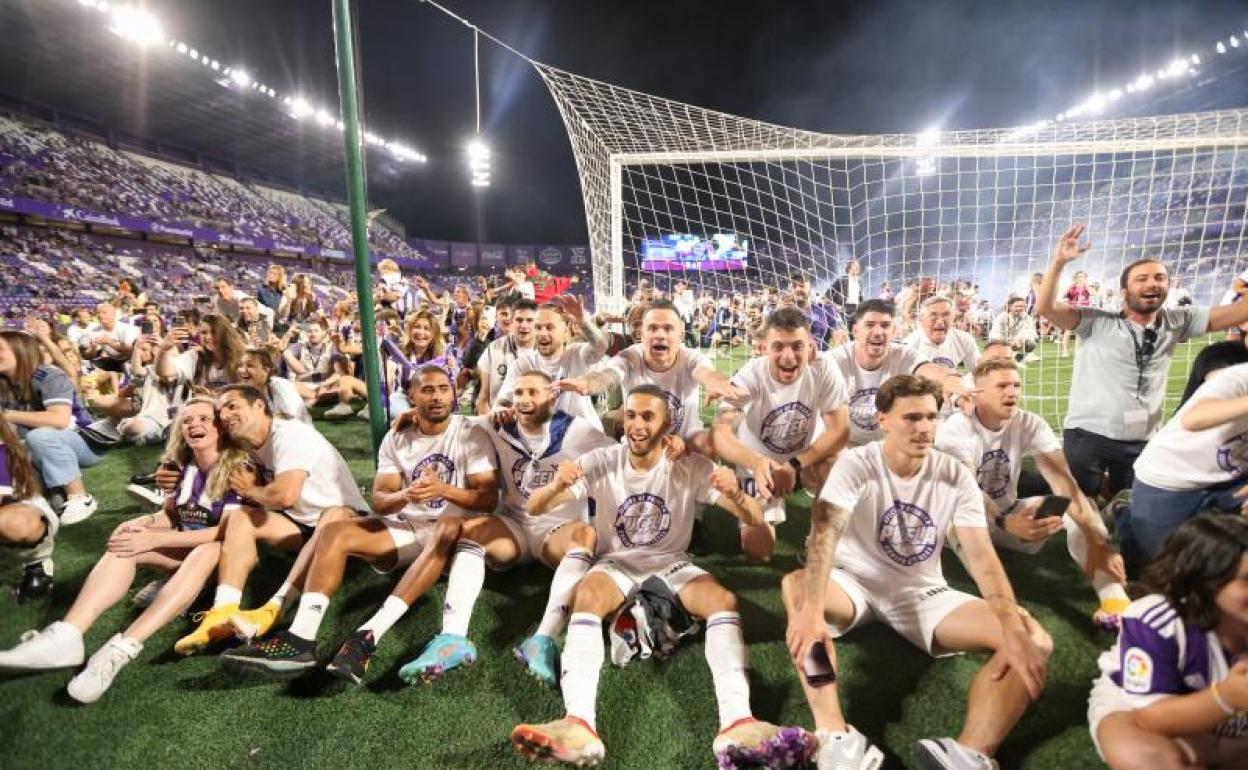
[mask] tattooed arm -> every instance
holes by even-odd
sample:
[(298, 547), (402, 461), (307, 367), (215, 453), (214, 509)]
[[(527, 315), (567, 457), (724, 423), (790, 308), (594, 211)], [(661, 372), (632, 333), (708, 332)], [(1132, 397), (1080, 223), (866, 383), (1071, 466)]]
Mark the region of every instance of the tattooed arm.
[(788, 619), (787, 642), (794, 661), (799, 667), (812, 645), (819, 642), (831, 643), (824, 613), (826, 588), (834, 561), (835, 550), (848, 525), (851, 511), (816, 499), (811, 512), (812, 526), (805, 569), (799, 575), (798, 590), (793, 615)]

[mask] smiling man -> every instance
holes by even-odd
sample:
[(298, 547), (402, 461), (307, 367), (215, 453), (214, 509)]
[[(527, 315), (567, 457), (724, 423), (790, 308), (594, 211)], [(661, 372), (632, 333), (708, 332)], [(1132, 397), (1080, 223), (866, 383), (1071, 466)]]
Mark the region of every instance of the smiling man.
[(953, 301), (947, 297), (938, 295), (929, 298), (921, 304), (918, 314), (919, 327), (904, 340), (903, 344), (916, 350), (926, 360), (952, 370), (962, 366), (968, 371), (975, 368), (980, 355), (975, 338), (969, 333), (953, 327), (954, 309)]
[(1224, 330), (1248, 321), (1248, 301), (1207, 308), (1186, 307), (1164, 308), (1171, 281), (1166, 265), (1154, 258), (1139, 259), (1123, 268), (1119, 281), (1124, 310), (1113, 312), (1092, 307), (1074, 307), (1056, 298), (1062, 269), (1090, 249), (1092, 244), (1080, 240), (1087, 226), (1077, 223), (1061, 236), (1037, 294), (1037, 311), (1062, 330), (1073, 330), (1078, 338), (1063, 434), (1064, 451), (1082, 491), (1092, 497), (1102, 491), (1102, 475), (1108, 475), (1106, 491), (1110, 497), (1133, 484), (1133, 465), (1148, 441), (1161, 427), (1167, 377), (1177, 344), (1206, 333)]

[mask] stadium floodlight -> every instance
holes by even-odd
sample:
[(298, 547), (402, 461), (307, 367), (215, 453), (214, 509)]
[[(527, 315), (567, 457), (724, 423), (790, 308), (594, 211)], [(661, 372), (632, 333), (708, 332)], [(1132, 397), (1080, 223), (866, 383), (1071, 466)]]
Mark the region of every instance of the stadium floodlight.
[(325, 126), (331, 126), (335, 123), (333, 116), (323, 109), (317, 109), (314, 115), (315, 118), (318, 123)]
[(491, 153), (489, 147), (478, 136), (468, 143), (467, 150), (472, 187), (486, 187), (490, 185), (491, 167)]
[(297, 119), (301, 119), (310, 115), (315, 111), (312, 106), (304, 97), (297, 96), (289, 103), (291, 116)]
[(240, 68), (234, 68), (228, 71), (230, 80), (241, 88), (245, 88), (254, 85), (254, 80), (247, 71)]
[(1228, 40), (1231, 47), (1235, 47), (1236, 48), (1240, 46), (1240, 42), (1237, 36), (1233, 35)]
[(1193, 54), (1189, 56), (1189, 60), (1192, 65), (1198, 66), (1202, 63), (1198, 54)]
[(109, 30), (122, 38), (143, 46), (164, 43), (165, 37), (162, 24), (154, 15), (143, 9), (132, 6), (119, 6), (111, 10)]
[(1226, 45), (1223, 42), (1219, 41), (1216, 45), (1215, 49), (1217, 53), (1221, 54), (1225, 54), (1227, 51)]

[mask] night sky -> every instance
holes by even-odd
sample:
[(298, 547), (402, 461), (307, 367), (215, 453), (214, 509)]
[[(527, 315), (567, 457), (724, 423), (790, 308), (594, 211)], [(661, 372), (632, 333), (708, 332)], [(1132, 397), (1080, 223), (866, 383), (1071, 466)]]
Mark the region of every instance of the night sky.
[[(542, 62), (656, 95), (803, 129), (840, 133), (870, 133), (1014, 125), (1052, 116), (1103, 86), (1116, 85), (1248, 26), (1248, 6), (1241, 0), (1084, 2), (1063, 0), (975, 2), (773, 2), (449, 0), (448, 6)], [(585, 223), (573, 158), (561, 121), (540, 79), (524, 61), (482, 40), (482, 129), (494, 153), (494, 184), (482, 194), (470, 187), (463, 147), (473, 127), (472, 36), (467, 29), (417, 0), (361, 0), (358, 4), (367, 119), (377, 134), (404, 139), (431, 158), (427, 166), (408, 166), (400, 178), (376, 167), (373, 199), (406, 223), (410, 234), (424, 237), (521, 242), (583, 242)], [(302, 91), (333, 107), (337, 104), (329, 0), (217, 0), (193, 3), (152, 0), (147, 6), (163, 18), (169, 33), (240, 63), (284, 93)], [(1147, 103), (1133, 101), (1134, 112), (1147, 111)]]

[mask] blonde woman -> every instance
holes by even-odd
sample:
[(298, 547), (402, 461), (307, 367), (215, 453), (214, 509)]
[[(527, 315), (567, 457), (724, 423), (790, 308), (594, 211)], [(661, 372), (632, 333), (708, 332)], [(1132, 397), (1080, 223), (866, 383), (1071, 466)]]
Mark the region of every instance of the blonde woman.
[(195, 395), (179, 410), (161, 462), (163, 468), (181, 468), (181, 476), (173, 495), (167, 496), (162, 510), (120, 523), (110, 536), (106, 551), (92, 570), (64, 620), (54, 622), (39, 632), (28, 632), (16, 647), (0, 653), (0, 670), (45, 670), (78, 666), (85, 660), (84, 636), (101, 615), (124, 599), (142, 565), (170, 574), (150, 605), (122, 632), (110, 638), (67, 685), (68, 694), (81, 703), (93, 703), (104, 694), (121, 668), (138, 656), (149, 637), (179, 615), (195, 599), (216, 567), (220, 549), (216, 530), (223, 517), (250, 505), (229, 488), (229, 475), (247, 461), (247, 455), (231, 443), (219, 424), (212, 399)]

